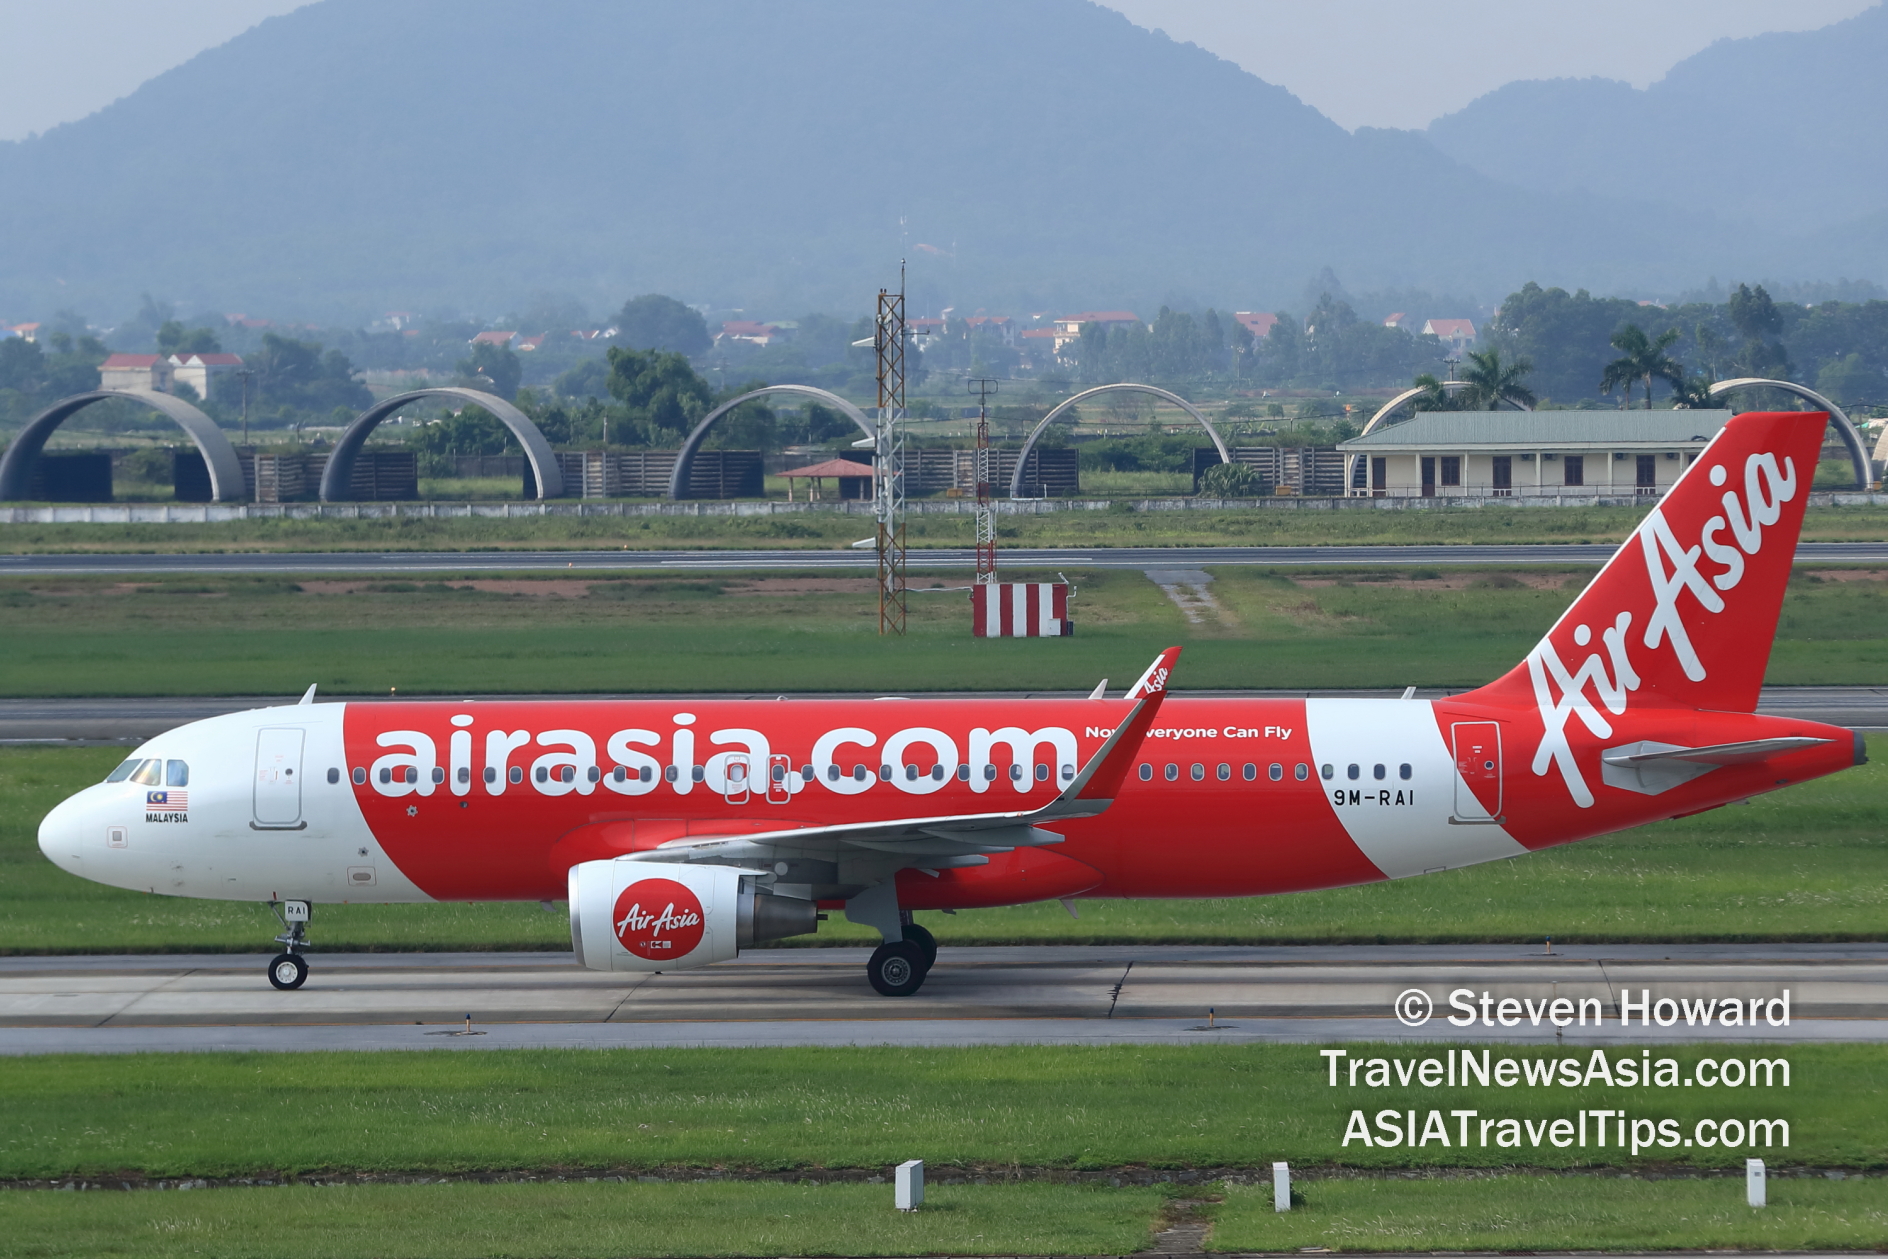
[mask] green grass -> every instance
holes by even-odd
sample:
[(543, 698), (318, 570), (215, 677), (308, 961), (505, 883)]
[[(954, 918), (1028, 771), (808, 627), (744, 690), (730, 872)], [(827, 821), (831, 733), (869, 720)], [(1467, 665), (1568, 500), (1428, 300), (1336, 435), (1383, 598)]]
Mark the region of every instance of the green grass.
[[(943, 944), (1060, 943), (1231, 943), (1528, 940), (1808, 940), (1888, 938), (1888, 758), (1759, 798), (1749, 806), (1721, 809), (1519, 858), (1415, 879), (1286, 896), (1192, 901), (1080, 901), (1077, 921), (1056, 903), (923, 916)], [(279, 930), (263, 905), (152, 896), (97, 885), (57, 869), (36, 848), (37, 821), (61, 798), (102, 777), (123, 755), (117, 749), (0, 748), (0, 953), (257, 951)], [(526, 904), (323, 905), (315, 938), (323, 950), (566, 949), (566, 917)], [(833, 916), (807, 944), (870, 944), (876, 935)]]
[[(557, 517), (512, 519), (256, 520), (200, 525), (0, 525), (0, 550), (18, 553), (106, 551), (467, 550), (518, 548), (841, 548), (860, 537), (862, 516), (811, 512), (767, 517), (680, 516), (643, 518)], [(1231, 511), (1075, 512), (999, 517), (1002, 543), (1019, 546), (1141, 546), (1526, 543), (1621, 541), (1647, 510), (1639, 507), (1488, 507), (1411, 510), (1320, 510), (1274, 509)], [(1805, 520), (1804, 539), (1825, 541), (1888, 539), (1888, 507), (1811, 508)], [(967, 516), (914, 516), (909, 541), (916, 548), (973, 546), (972, 519)]]
[(1210, 1208), (1213, 1224), (1207, 1248), (1222, 1251), (1289, 1251), (1315, 1246), (1343, 1252), (1730, 1249), (1753, 1250), (1849, 1250), (1877, 1248), (1888, 1242), (1888, 1197), (1883, 1180), (1770, 1179), (1766, 1209), (1748, 1208), (1742, 1178), (1656, 1180), (1512, 1175), (1469, 1179), (1343, 1179), (1300, 1181), (1304, 1202), (1288, 1213), (1274, 1212), (1270, 1186), (1228, 1186), (1224, 1201)]
[(181, 1193), (0, 1193), (0, 1256), (22, 1259), (109, 1255), (303, 1259), (479, 1259), (483, 1257), (750, 1256), (992, 1254), (1123, 1254), (1147, 1247), (1162, 1198), (1151, 1189), (1105, 1189), (1041, 1184), (931, 1186), (923, 1210), (907, 1215), (893, 1209), (891, 1185), (631, 1184), (540, 1183), (234, 1188)]
[[(963, 576), (917, 574), (907, 637), (879, 635), (874, 581), (868, 576), (731, 574), (682, 578), (488, 575), (402, 582), (181, 577), (134, 582), (97, 578), (0, 580), (0, 695), (298, 694), (314, 681), (328, 694), (520, 692), (1087, 690), (1102, 676), (1123, 683), (1166, 645), (1185, 645), (1177, 683), (1184, 688), (1476, 686), (1514, 667), (1590, 576), (1590, 569), (1273, 571), (1228, 566), (1212, 571), (1219, 611), (1194, 624), (1140, 571), (1074, 571), (1076, 636), (1062, 639), (974, 639)], [(1888, 580), (1825, 580), (1807, 571), (1790, 587), (1768, 676), (1776, 684), (1873, 684), (1888, 670)]]
[[(781, 1171), (806, 1168), (882, 1168), (915, 1156), (941, 1169), (1262, 1167), (1271, 1161), (1364, 1168), (1741, 1166), (1750, 1153), (1787, 1165), (1881, 1169), (1888, 1164), (1888, 1077), (1880, 1045), (1696, 1046), (1653, 1048), (1678, 1060), (1685, 1077), (1699, 1057), (1785, 1056), (1791, 1064), (1790, 1088), (1425, 1087), (1331, 1088), (1317, 1045), (1176, 1046), (464, 1051), (30, 1056), (11, 1059), (0, 1077), (0, 1178), (276, 1177), (325, 1173), (472, 1174), (510, 1170), (626, 1171), (711, 1167)], [(1452, 1108), (1539, 1122), (1625, 1105), (1635, 1117), (1673, 1118), (1689, 1134), (1699, 1119), (1783, 1118), (1791, 1124), (1789, 1148), (1672, 1147), (1630, 1152), (1615, 1145), (1484, 1147), (1428, 1144), (1390, 1148), (1341, 1141), (1353, 1108), (1438, 1111), (1453, 1138)], [(1440, 1046), (1348, 1044), (1352, 1056), (1439, 1057)], [(1491, 1048), (1491, 1057), (1572, 1057), (1584, 1068), (1593, 1049)], [(1638, 1048), (1607, 1050), (1640, 1061)]]

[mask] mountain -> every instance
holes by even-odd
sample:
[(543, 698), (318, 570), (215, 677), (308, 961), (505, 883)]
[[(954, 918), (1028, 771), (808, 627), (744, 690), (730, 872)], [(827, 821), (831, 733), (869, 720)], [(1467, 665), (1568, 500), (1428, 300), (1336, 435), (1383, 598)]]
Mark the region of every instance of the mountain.
[[(930, 7), (869, 0), (620, 0), (401, 0), (320, 0), (196, 57), (94, 115), (0, 150), (0, 312), (129, 310), (142, 290), (195, 310), (257, 310), (325, 319), (372, 317), (385, 309), (504, 311), (546, 292), (605, 309), (647, 290), (778, 317), (811, 308), (859, 311), (909, 256), (914, 307), (1028, 309), (1194, 302), (1246, 308), (1295, 301), (1305, 277), (1332, 265), (1354, 289), (1420, 287), (1501, 295), (1528, 278), (1638, 292), (1737, 270), (1752, 233), (1720, 227), (1695, 207), (1640, 206), (1584, 190), (1550, 193), (1510, 186), (1444, 156), (1416, 133), (1343, 130), (1280, 88), (1084, 0), (960, 0)], [(1671, 170), (1664, 151), (1619, 166)], [(1697, 198), (1718, 199), (1700, 167)]]
[[(1711, 214), (1791, 235), (1847, 223), (1888, 206), (1888, 78), (1879, 69), (1888, 58), (1888, 7), (1880, 6), (1817, 31), (1720, 41), (1675, 66), (1665, 78), (1642, 91), (1605, 78), (1513, 82), (1432, 123), (1425, 134), (1441, 151), (1492, 179), (1549, 190), (1587, 192)], [(1869, 264), (1881, 267), (1883, 238), (1874, 236)]]

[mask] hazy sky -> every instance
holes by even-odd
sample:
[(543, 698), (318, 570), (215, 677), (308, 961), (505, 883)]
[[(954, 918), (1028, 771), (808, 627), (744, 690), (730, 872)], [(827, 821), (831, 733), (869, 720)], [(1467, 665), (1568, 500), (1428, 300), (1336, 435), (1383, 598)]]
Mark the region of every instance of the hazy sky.
[[(1645, 86), (1680, 60), (1720, 38), (1816, 28), (1861, 12), (1875, 0), (1455, 0), (1435, 5), (1402, 0), (1109, 0), (1135, 22), (1199, 44), (1271, 82), (1282, 85), (1344, 126), (1418, 127), (1515, 78), (1605, 75)], [(302, 0), (0, 0), (0, 139), (13, 139), (85, 116), (133, 90), (150, 77), (232, 37), (264, 18), (300, 7)]]

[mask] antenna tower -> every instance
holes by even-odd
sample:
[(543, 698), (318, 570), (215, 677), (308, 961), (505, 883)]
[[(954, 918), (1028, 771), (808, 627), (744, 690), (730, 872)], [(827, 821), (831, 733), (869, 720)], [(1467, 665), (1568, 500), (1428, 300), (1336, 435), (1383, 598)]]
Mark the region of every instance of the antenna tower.
[(975, 535), (977, 560), (976, 585), (996, 585), (996, 528), (991, 489), (994, 455), (990, 445), (987, 399), (990, 394), (997, 391), (999, 381), (987, 378), (973, 378), (968, 383), (979, 398), (979, 406), (974, 467), (976, 487)]
[(876, 500), (879, 615), (879, 634), (905, 635), (907, 624), (906, 536), (903, 421), (905, 410), (905, 360), (906, 336), (904, 263), (901, 259), (900, 289), (896, 294), (880, 289), (874, 335), (877, 362), (878, 420), (876, 439)]

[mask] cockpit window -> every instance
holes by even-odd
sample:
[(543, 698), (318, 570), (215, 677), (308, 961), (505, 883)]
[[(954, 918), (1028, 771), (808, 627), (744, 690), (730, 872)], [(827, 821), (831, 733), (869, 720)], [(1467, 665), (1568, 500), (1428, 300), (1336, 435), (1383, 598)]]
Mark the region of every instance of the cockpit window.
[(130, 781), (145, 786), (161, 786), (163, 762), (157, 758), (144, 760), (130, 777)]
[(166, 762), (166, 787), (187, 787), (189, 782), (189, 769), (185, 760), (171, 759)]
[(122, 763), (114, 769), (105, 781), (110, 784), (125, 781), (143, 762), (141, 758), (132, 758)]

